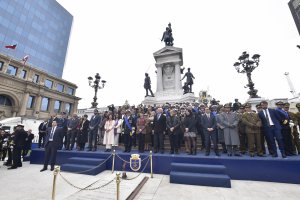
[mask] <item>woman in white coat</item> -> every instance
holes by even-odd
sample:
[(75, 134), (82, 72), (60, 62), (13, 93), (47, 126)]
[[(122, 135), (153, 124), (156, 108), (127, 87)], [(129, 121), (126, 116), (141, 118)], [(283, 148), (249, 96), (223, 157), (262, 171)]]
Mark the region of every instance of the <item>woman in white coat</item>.
[(103, 140), (103, 144), (106, 145), (106, 149), (105, 152), (107, 152), (111, 151), (112, 146), (114, 143), (114, 132), (115, 120), (113, 120), (113, 116), (114, 115), (110, 114), (108, 115), (108, 119), (105, 124), (104, 129), (105, 131)]
[(122, 116), (120, 113), (115, 121), (114, 136), (114, 142), (113, 146), (116, 147), (117, 147), (119, 142), (119, 138), (122, 132), (122, 127), (123, 121)]

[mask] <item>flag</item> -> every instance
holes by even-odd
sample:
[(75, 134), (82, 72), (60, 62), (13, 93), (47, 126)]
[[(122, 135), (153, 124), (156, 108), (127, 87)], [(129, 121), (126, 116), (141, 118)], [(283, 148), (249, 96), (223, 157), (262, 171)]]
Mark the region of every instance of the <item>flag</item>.
[(5, 48), (14, 49), (17, 47), (17, 44), (13, 44), (15, 45), (6, 45)]
[(25, 55), (22, 59), (24, 66), (27, 61), (29, 57), (29, 55)]

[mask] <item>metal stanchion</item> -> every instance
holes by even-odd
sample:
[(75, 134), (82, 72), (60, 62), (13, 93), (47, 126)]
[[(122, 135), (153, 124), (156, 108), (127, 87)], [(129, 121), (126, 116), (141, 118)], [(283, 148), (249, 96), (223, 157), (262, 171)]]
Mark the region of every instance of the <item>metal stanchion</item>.
[(119, 195), (120, 191), (120, 181), (121, 183), (120, 178), (120, 173), (118, 173), (120, 172), (116, 173), (116, 181), (117, 187), (116, 185), (117, 191), (117, 198), (115, 199), (119, 200), (120, 198), (120, 193)]
[(152, 155), (152, 151), (150, 151), (150, 157), (149, 155), (150, 161), (151, 174), (151, 178), (153, 178), (153, 166)]
[(112, 173), (114, 173), (115, 157), (115, 150), (114, 148), (113, 153), (112, 166)]
[(55, 168), (53, 174), (54, 174), (53, 181), (52, 196), (52, 200), (56, 199), (55, 198), (55, 190), (56, 182), (56, 178), (60, 170), (60, 166), (55, 166)]

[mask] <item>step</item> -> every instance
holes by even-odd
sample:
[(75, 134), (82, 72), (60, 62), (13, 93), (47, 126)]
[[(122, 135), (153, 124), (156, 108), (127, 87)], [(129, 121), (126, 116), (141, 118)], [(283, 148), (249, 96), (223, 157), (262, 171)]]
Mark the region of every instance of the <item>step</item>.
[(106, 159), (96, 158), (80, 157), (72, 157), (68, 159), (67, 163), (74, 164), (79, 164), (94, 165), (98, 165), (104, 162), (105, 160)]
[(218, 165), (200, 164), (181, 163), (171, 163), (171, 171), (182, 172), (199, 173), (218, 174), (226, 174), (226, 167), (223, 165)]
[[(77, 173), (84, 174), (92, 175), (96, 175), (100, 173), (106, 169), (106, 165), (104, 162), (104, 164), (100, 166), (94, 165), (74, 164), (67, 164), (69, 163), (61, 165), (61, 170), (64, 171)], [(88, 170), (90, 171), (87, 171)]]
[(231, 188), (231, 183), (230, 178), (228, 175), (220, 174), (209, 174), (197, 173), (179, 172), (171, 171), (170, 176), (170, 183), (186, 184), (191, 185), (211, 186), (216, 187), (220, 187)]

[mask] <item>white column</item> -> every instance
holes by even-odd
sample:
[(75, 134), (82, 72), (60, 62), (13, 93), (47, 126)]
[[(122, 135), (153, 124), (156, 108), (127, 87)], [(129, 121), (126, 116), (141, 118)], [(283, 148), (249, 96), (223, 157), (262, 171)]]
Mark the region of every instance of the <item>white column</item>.
[(25, 116), (26, 115), (26, 111), (29, 95), (29, 94), (30, 93), (26, 92), (23, 97), (22, 104), (21, 102), (20, 116)]
[(163, 91), (163, 87), (162, 76), (162, 65), (160, 65), (156, 64), (157, 70), (157, 92), (159, 92)]
[(176, 63), (175, 66), (175, 89), (176, 91), (180, 91), (182, 90), (181, 75), (180, 67), (179, 63)]

